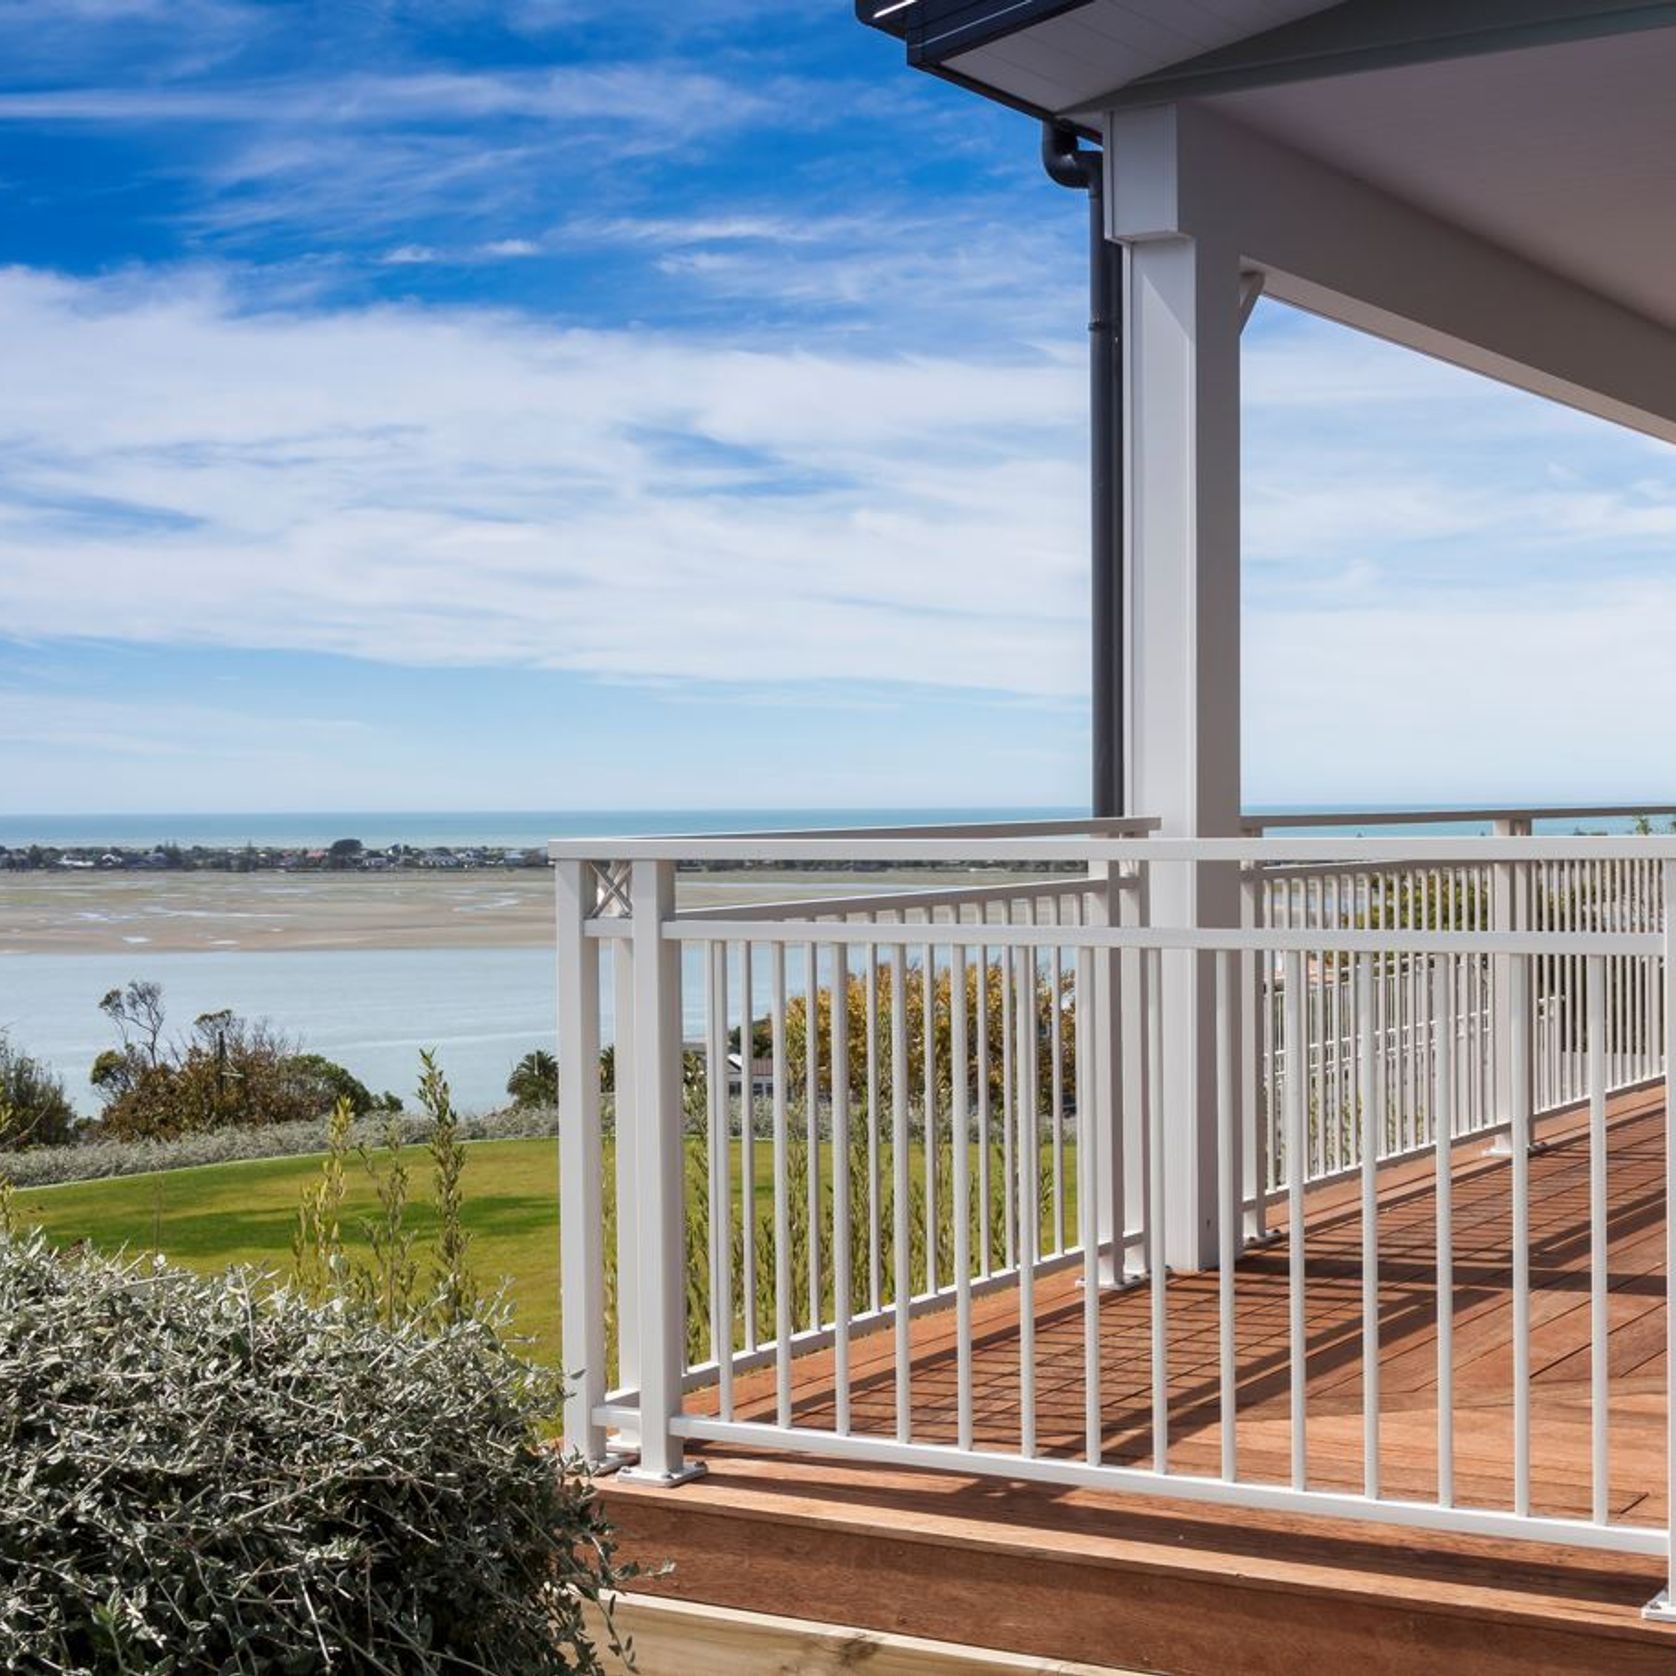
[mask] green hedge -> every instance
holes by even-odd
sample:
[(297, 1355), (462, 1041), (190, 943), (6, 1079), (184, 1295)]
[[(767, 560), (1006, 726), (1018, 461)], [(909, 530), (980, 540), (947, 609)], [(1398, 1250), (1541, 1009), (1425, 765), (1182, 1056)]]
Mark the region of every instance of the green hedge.
[(158, 1265), (55, 1252), (37, 1236), (0, 1238), (0, 1667), (8, 1671), (146, 1675), (489, 1672), (513, 1676), (602, 1668), (583, 1626), (582, 1604), (623, 1581), (588, 1482), (542, 1445), (537, 1427), (554, 1413), (558, 1388), (507, 1350), (485, 1322), (384, 1327), (340, 1299), (315, 1305), (237, 1272), (210, 1282)]

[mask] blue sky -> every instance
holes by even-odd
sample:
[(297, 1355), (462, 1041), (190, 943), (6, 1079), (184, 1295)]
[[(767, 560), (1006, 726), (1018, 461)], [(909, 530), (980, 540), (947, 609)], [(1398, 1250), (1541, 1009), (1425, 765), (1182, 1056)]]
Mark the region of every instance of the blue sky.
[[(1086, 793), (1082, 208), (1040, 175), (1032, 124), (904, 68), (898, 46), (857, 26), (845, 0), (769, 7), (738, 0), (544, 0), (326, 5), (189, 0), (0, 0), (0, 807), (15, 810), (1077, 804)], [(1249, 802), (1668, 797), (1668, 717), (1676, 711), (1676, 476), (1665, 448), (1264, 304), (1246, 335), (1246, 789)]]

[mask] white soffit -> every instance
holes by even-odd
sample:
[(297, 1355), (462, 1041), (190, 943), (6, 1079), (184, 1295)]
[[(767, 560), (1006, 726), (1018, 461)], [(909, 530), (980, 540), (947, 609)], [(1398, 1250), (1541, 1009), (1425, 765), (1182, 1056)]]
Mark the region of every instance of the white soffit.
[(981, 85), (1043, 110), (1069, 111), (1097, 95), (1155, 71), (1327, 8), (1333, 0), (1093, 0), (1086, 4), (948, 60), (947, 68)]
[(1221, 95), (1205, 100), (1206, 105), (1666, 325), (1676, 326), (1676, 27)]

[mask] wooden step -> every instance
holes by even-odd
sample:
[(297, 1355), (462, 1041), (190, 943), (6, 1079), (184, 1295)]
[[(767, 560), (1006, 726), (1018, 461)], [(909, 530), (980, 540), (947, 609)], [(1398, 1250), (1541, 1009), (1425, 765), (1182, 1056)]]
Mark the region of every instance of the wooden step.
[[(864, 1669), (868, 1676), (1136, 1676), (1108, 1667), (1036, 1658), (881, 1632), (817, 1623), (805, 1619), (629, 1594), (615, 1598), (614, 1615), (618, 1633), (632, 1640), (635, 1676), (839, 1676)], [(606, 1667), (614, 1673), (629, 1667), (607, 1656)]]
[(631, 1558), (674, 1570), (635, 1583), (644, 1594), (1070, 1663), (1191, 1676), (1282, 1676), (1341, 1667), (1362, 1676), (1421, 1676), (1452, 1668), (1484, 1676), (1530, 1676), (1530, 1672), (1669, 1672), (1676, 1668), (1676, 1628), (1644, 1622), (1639, 1610), (1664, 1584), (1660, 1560), (1204, 1506), (939, 1473), (912, 1472), (737, 1451), (709, 1450), (707, 1478), (671, 1492), (608, 1479), (601, 1490)]

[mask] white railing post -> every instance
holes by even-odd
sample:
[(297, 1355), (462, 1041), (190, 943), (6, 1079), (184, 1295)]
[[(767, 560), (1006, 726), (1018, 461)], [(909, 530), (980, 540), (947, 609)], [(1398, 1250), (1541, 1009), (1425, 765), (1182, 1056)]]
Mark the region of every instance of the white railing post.
[[(1079, 1078), (1078, 1089), (1087, 1095), (1092, 1110), (1078, 1114), (1078, 1146), (1091, 1144), (1095, 1147), (1096, 1225), (1099, 1248), (1099, 1286), (1112, 1288), (1127, 1283), (1124, 1107), (1123, 1002), (1119, 952), (1107, 949), (1092, 952), (1088, 964), (1093, 986), (1083, 1039), (1091, 1056), (1088, 1074)], [(1090, 923), (1112, 926), (1121, 924), (1124, 912), (1121, 868), (1117, 863), (1103, 861), (1090, 864)]]
[[(1124, 949), (1114, 964), (1120, 976), (1117, 1022), (1121, 1047), (1119, 1069), (1120, 1102), (1113, 1127), (1114, 1144), (1120, 1147), (1124, 1170), (1120, 1222), (1123, 1229), (1145, 1230), (1148, 1224), (1149, 1143), (1147, 1109), (1151, 1079), (1152, 1044), (1148, 1030), (1146, 960), (1141, 949)], [(1138, 872), (1136, 888), (1125, 893), (1119, 905), (1120, 923), (1129, 927), (1149, 925), (1152, 865), (1147, 864)]]
[(636, 1196), (641, 1244), (639, 1303), (640, 1459), (624, 1475), (670, 1487), (700, 1475), (703, 1466), (685, 1464), (683, 1442), (671, 1428), (682, 1409), (685, 1360), (684, 1140), (682, 1081), (681, 945), (662, 935), (675, 907), (675, 863), (665, 860), (636, 860), (631, 873)]
[[(1491, 959), (1492, 1082), (1495, 1122), (1510, 1123), (1515, 1116), (1515, 1092), (1520, 1080), (1514, 1066), (1515, 1041), (1521, 1039), (1514, 1026), (1513, 957), (1498, 954)], [(1528, 929), (1528, 866), (1504, 861), (1492, 864), (1489, 927), (1494, 932), (1510, 932)], [(1494, 833), (1498, 838), (1529, 837), (1533, 828), (1529, 817), (1509, 817), (1494, 821)]]
[[(1240, 1200), (1249, 1202), (1251, 1209), (1244, 1215), (1241, 1243), (1263, 1241), (1267, 1236), (1268, 1130), (1269, 1116), (1262, 1105), (1260, 1064), (1263, 1047), (1263, 1013), (1265, 989), (1264, 956), (1256, 951), (1243, 951), (1237, 956), (1236, 969), (1239, 980), (1234, 1003), (1238, 1016), (1238, 1032), (1232, 1048), (1236, 1055), (1235, 1108), (1241, 1147)], [(1245, 930), (1256, 930), (1262, 922), (1263, 877), (1258, 869), (1247, 868), (1242, 875), (1240, 923)]]
[(605, 1430), (595, 1416), (605, 1394), (605, 1308), (602, 1205), (603, 1165), (599, 1071), (599, 986), (597, 945), (586, 935), (596, 896), (593, 864), (566, 860), (555, 863), (559, 1056), (559, 1142), (562, 1345), (567, 1392), (564, 1414), (565, 1447), (596, 1466), (605, 1462)]
[[(640, 1236), (637, 1184), (637, 1125), (634, 1095), (634, 1009), (633, 948), (627, 936), (612, 941), (613, 995), (613, 1138), (615, 1159), (617, 1257), (616, 1292), (618, 1358), (617, 1385), (625, 1390), (639, 1389)], [(626, 1450), (639, 1448), (637, 1429), (626, 1426), (619, 1430), (619, 1448)]]
[(1671, 1558), (1665, 1588), (1644, 1610), (1645, 1618), (1676, 1623), (1676, 1213), (1676, 1134), (1669, 1078), (1676, 1069), (1676, 866), (1667, 861), (1663, 867), (1663, 1026), (1666, 1073), (1664, 1149), (1665, 1193), (1666, 1351), (1665, 1394), (1667, 1418), (1666, 1516)]

